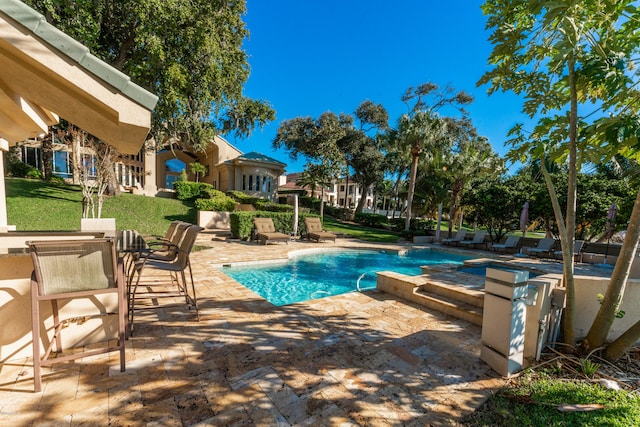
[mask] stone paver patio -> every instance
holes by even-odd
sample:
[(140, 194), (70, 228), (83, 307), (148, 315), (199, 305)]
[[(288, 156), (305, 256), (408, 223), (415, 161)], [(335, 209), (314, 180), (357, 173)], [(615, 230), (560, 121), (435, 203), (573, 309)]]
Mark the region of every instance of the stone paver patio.
[[(482, 404), (504, 381), (479, 359), (480, 327), (412, 304), (382, 292), (353, 293), (276, 308), (222, 273), (218, 267), (229, 262), (283, 258), (294, 249), (334, 247), (333, 243), (296, 242), (264, 246), (246, 242), (226, 241), (204, 232), (198, 243), (212, 247), (191, 255), (202, 317), (200, 323), (186, 307), (150, 311), (136, 317), (135, 335), (127, 341), (127, 371), (119, 372), (116, 352), (56, 366), (44, 372), (42, 393), (33, 393), (33, 376), (31, 360), (18, 360), (0, 366), (0, 425), (13, 426), (83, 425), (138, 426), (234, 426), (238, 425), (383, 426), (456, 425), (460, 418)], [(373, 246), (340, 238), (335, 246)]]

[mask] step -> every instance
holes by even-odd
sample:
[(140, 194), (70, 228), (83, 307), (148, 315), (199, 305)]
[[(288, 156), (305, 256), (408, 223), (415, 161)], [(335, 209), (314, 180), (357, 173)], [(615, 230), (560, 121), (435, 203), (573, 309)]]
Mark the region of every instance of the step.
[(482, 308), (477, 306), (449, 298), (445, 296), (434, 293), (420, 287), (414, 291), (415, 296), (419, 299), (418, 303), (431, 309), (439, 311), (443, 313), (469, 322), (475, 325), (482, 326)]
[(458, 284), (441, 281), (437, 281), (429, 278), (428, 281), (421, 285), (419, 288), (429, 293), (438, 295), (449, 299), (480, 308), (484, 307), (484, 291), (465, 287)]

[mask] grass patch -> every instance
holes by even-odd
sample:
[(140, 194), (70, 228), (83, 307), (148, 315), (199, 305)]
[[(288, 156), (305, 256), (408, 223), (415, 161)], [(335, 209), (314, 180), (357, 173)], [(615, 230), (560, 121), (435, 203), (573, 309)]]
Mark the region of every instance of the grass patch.
[(384, 230), (364, 227), (360, 225), (347, 223), (342, 223), (332, 218), (325, 216), (323, 219), (323, 224), (326, 230), (336, 233), (343, 233), (355, 238), (367, 241), (381, 243), (396, 243), (398, 239), (398, 234), (393, 232)]
[[(47, 230), (61, 230), (72, 231), (79, 230), (82, 213), (82, 194), (79, 186), (57, 184), (34, 180), (14, 178), (7, 178), (6, 182), (8, 223), (16, 226), (17, 230), (24, 231)], [(197, 211), (193, 205), (178, 200), (143, 196), (124, 193), (117, 197), (109, 197), (104, 201), (102, 218), (115, 217), (118, 229), (135, 229), (144, 234), (156, 234), (163, 235), (173, 220), (181, 220), (195, 224)]]
[[(511, 425), (524, 426), (599, 426), (622, 427), (640, 425), (640, 397), (627, 391), (609, 390), (592, 381), (572, 380), (553, 378), (546, 374), (528, 371), (513, 381), (511, 385), (502, 389), (475, 412), (464, 419), (462, 424), (470, 427)], [(601, 405), (603, 408), (590, 411), (574, 411), (564, 412), (558, 409), (565, 405)]]

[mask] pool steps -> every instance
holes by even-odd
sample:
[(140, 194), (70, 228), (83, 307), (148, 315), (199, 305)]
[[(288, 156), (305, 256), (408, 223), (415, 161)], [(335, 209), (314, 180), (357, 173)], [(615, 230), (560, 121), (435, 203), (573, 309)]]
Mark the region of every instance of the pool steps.
[(465, 320), (473, 324), (480, 326), (482, 325), (482, 311), (484, 296), (482, 293), (469, 293), (450, 288), (449, 285), (433, 282), (428, 282), (416, 288), (414, 293), (418, 299), (420, 304), (432, 309), (440, 311), (451, 316)]
[(457, 284), (461, 280), (454, 278), (450, 280), (435, 280), (428, 275), (414, 276), (409, 276), (389, 271), (378, 272), (377, 287), (378, 289), (398, 296), (424, 306), (467, 321), (476, 325), (482, 325), (482, 309), (484, 302), (484, 293), (482, 289), (466, 288)]

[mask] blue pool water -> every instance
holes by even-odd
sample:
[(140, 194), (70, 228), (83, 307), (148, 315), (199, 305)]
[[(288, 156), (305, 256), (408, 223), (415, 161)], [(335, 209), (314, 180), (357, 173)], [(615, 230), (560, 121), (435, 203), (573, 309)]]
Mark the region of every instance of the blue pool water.
[(283, 264), (266, 264), (250, 266), (224, 267), (223, 272), (277, 306), (285, 305), (317, 298), (357, 291), (357, 283), (360, 278), (360, 289), (374, 288), (376, 284), (376, 271), (393, 271), (409, 275), (417, 275), (421, 273), (420, 266), (445, 263), (461, 264), (470, 257), (443, 252), (428, 250), (409, 251), (404, 253), (377, 251), (351, 250), (353, 251), (340, 251), (298, 256)]

